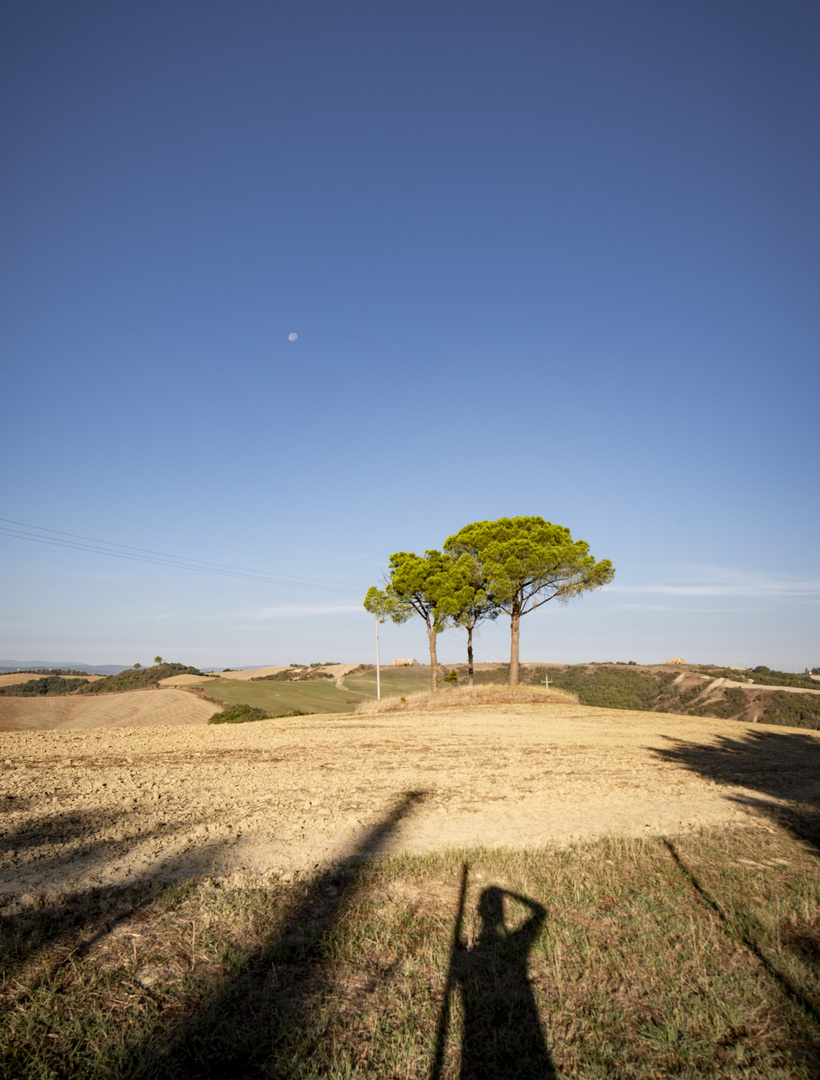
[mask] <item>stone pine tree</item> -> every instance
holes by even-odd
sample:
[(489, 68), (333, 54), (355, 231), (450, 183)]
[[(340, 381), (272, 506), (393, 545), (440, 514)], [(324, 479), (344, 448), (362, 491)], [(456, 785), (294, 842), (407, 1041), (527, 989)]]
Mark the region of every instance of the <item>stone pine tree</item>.
[(451, 619), (448, 595), (452, 591), (447, 571), (447, 562), (441, 552), (429, 549), (423, 556), (405, 552), (394, 553), (390, 558), (388, 573), (383, 590), (372, 586), (365, 597), (364, 608), (382, 620), (388, 618), (397, 623), (402, 623), (414, 616), (420, 617), (426, 626), (430, 659), (431, 693), (437, 690), (438, 661), (436, 651), (437, 637)]
[(467, 631), (468, 682), (470, 686), (474, 686), (473, 632), (482, 621), (497, 619), (500, 609), (488, 592), (486, 584), (482, 576), (481, 567), (471, 554), (464, 552), (459, 555), (450, 557), (447, 567), (450, 588), (447, 598), (442, 603), (442, 607), (448, 609), (453, 623)]
[(612, 581), (615, 572), (609, 559), (597, 561), (591, 556), (587, 542), (573, 540), (569, 529), (534, 516), (481, 521), (466, 526), (445, 542), (444, 551), (454, 556), (469, 555), (480, 569), (480, 576), (487, 594), (511, 619), (510, 685), (517, 685), (519, 677), (520, 618), (553, 599), (566, 602)]

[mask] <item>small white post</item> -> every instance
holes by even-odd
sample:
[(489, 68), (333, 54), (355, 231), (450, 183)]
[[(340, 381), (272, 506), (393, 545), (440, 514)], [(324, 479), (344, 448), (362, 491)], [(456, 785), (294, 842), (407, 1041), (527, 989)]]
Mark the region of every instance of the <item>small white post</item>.
[(376, 678), (377, 700), (380, 700), (380, 671), (379, 648), (379, 621), (378, 616), (375, 616), (376, 638)]
[(550, 681), (548, 675), (546, 675), (545, 678), (545, 686), (548, 691)]

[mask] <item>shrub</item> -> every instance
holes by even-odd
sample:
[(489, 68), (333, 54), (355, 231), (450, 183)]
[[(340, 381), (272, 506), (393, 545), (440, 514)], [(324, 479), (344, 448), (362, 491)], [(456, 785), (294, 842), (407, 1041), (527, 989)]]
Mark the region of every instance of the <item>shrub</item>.
[(260, 709), (246, 704), (239, 704), (212, 715), (207, 722), (208, 724), (243, 723), (269, 719), (285, 718), (311, 715), (310, 713), (297, 709), (272, 716)]
[(57, 676), (49, 677), (31, 680), (21, 684), (15, 684), (0, 688), (0, 694), (11, 696), (52, 696), (69, 694), (77, 691), (79, 687), (90, 685), (88, 679), (70, 679)]
[(820, 695), (803, 695), (776, 691), (758, 696), (758, 701), (763, 700), (764, 708), (761, 720), (765, 723), (807, 728), (820, 731)]
[[(698, 707), (693, 711), (698, 715), (715, 717), (721, 719), (730, 719), (739, 717), (745, 710), (749, 704), (751, 698), (740, 688), (727, 688), (723, 690), (722, 700)], [(700, 693), (703, 688), (698, 688), (696, 692)], [(682, 703), (685, 695), (681, 695)]]
[(532, 668), (528, 670), (528, 681), (542, 683), (545, 675), (549, 674), (551, 684), (557, 688), (576, 693), (581, 704), (598, 707), (649, 711), (655, 707), (664, 689), (664, 681), (650, 674), (608, 667), (590, 668), (580, 665), (562, 669)]
[(235, 724), (269, 719), (270, 715), (258, 708), (245, 704), (237, 704), (223, 711), (214, 713), (207, 722), (209, 725), (216, 724)]
[(816, 682), (810, 678), (808, 674), (800, 675), (774, 670), (763, 665), (759, 665), (752, 669), (743, 669), (719, 667), (712, 665), (700, 665), (691, 669), (716, 678), (725, 678), (736, 681), (746, 681), (761, 685), (769, 685), (788, 686), (798, 688), (813, 689), (817, 688)]

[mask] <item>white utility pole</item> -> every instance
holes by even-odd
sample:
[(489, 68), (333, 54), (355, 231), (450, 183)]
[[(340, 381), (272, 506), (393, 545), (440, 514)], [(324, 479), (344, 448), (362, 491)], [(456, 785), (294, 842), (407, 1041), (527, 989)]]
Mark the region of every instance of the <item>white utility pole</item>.
[(380, 672), (379, 649), (379, 621), (378, 616), (375, 616), (376, 638), (376, 678), (377, 700), (380, 700)]

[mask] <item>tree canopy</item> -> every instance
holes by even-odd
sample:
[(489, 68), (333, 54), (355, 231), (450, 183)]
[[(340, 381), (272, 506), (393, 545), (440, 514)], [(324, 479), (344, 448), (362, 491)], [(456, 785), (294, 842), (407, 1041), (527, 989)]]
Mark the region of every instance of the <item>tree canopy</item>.
[(475, 522), (465, 527), (445, 541), (444, 552), (454, 556), (468, 555), (479, 568), (484, 590), (496, 606), (511, 617), (511, 639), (510, 684), (518, 684), (520, 617), (554, 599), (565, 602), (608, 583), (615, 575), (609, 559), (595, 561), (586, 542), (573, 540), (569, 529), (533, 516)]
[(609, 559), (595, 561), (586, 542), (573, 539), (568, 528), (531, 516), (474, 522), (447, 539), (443, 551), (429, 550), (422, 556), (404, 551), (391, 555), (383, 589), (372, 587), (365, 596), (364, 607), (382, 621), (389, 619), (399, 624), (416, 615), (422, 619), (427, 629), (431, 668), (431, 690), (435, 690), (437, 672), (436, 637), (448, 624), (467, 629), (469, 677), (473, 682), (472, 636), (477, 624), (505, 612), (511, 619), (510, 685), (518, 684), (520, 627), (521, 617), (553, 599), (566, 602), (611, 581), (615, 572)]
[(421, 618), (427, 630), (431, 670), (431, 691), (436, 691), (438, 667), (436, 651), (436, 639), (451, 617), (449, 599), (452, 593), (452, 583), (449, 578), (447, 561), (439, 550), (427, 550), (423, 556), (406, 552), (395, 553), (390, 557), (389, 570), (384, 589), (373, 587), (366, 594), (364, 607), (382, 621), (388, 618), (397, 623), (402, 623), (415, 615)]
[(469, 685), (474, 685), (473, 644), (473, 632), (480, 623), (486, 620), (495, 620), (501, 610), (492, 597), (483, 578), (481, 566), (471, 554), (465, 552), (459, 555), (450, 555), (447, 566), (451, 589), (448, 596), (441, 604), (442, 608), (447, 610), (454, 625), (464, 628), (467, 632), (468, 679)]

